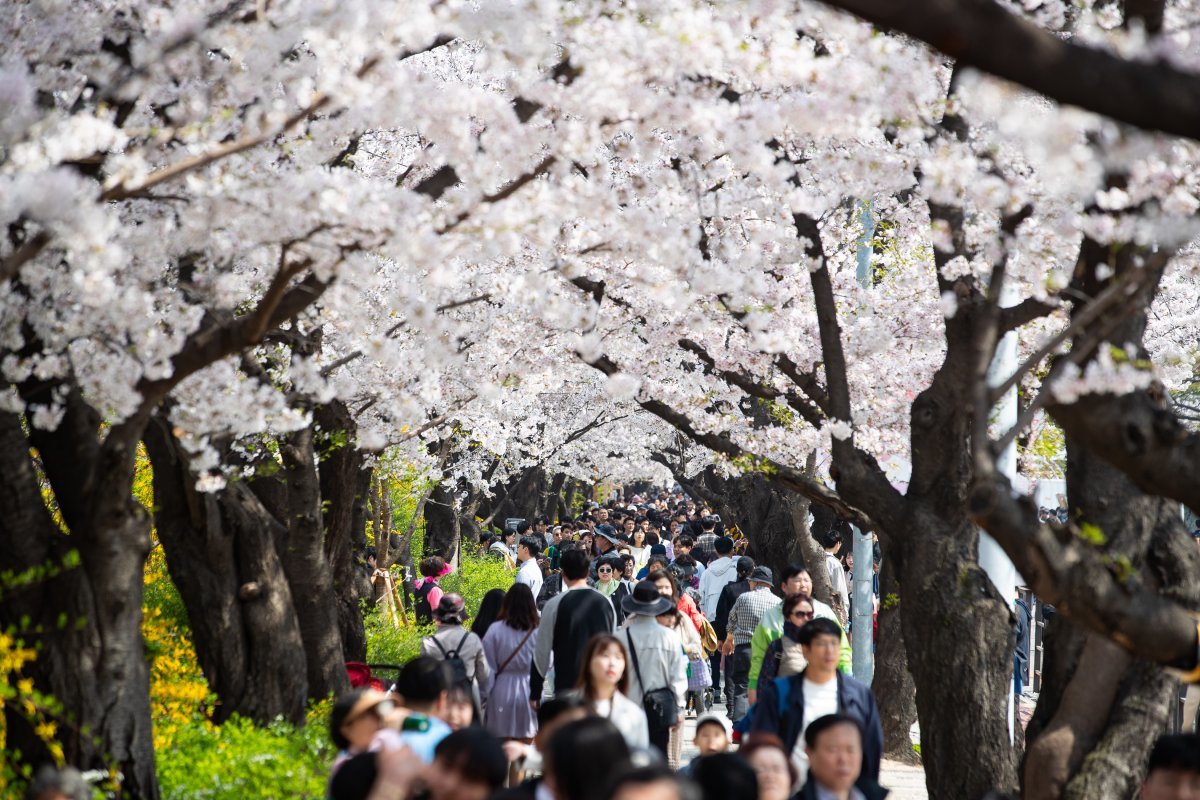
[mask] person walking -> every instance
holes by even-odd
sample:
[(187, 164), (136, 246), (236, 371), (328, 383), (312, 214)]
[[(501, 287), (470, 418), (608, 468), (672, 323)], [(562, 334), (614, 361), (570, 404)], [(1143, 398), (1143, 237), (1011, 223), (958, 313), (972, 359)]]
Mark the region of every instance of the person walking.
[(586, 644), (594, 634), (614, 632), (616, 625), (616, 615), (610, 600), (599, 592), (589, 587), (587, 582), (590, 559), (581, 549), (571, 548), (564, 551), (561, 557), (561, 575), (567, 589), (549, 600), (544, 607), (536, 636), (534, 662), (531, 668), (530, 699), (535, 704), (541, 701), (545, 679), (550, 673), (552, 663), (554, 672), (553, 694), (574, 688), (580, 671), (581, 659)]
[(632, 664), (629, 698), (646, 710), (649, 742), (665, 754), (668, 750), (670, 729), (680, 724), (688, 690), (687, 663), (680, 638), (676, 632), (665, 627), (658, 622), (657, 616), (675, 612), (674, 602), (660, 594), (657, 586), (648, 580), (636, 584), (632, 594), (624, 599), (622, 604), (627, 617), (626, 626), (618, 638), (623, 638)]
[[(781, 606), (767, 611), (763, 616), (751, 639), (751, 662), (748, 685), (748, 700), (751, 705), (755, 704), (761, 670), (768, 647), (783, 635), (785, 620)], [(789, 565), (782, 574), (781, 585), (785, 599), (801, 594), (808, 598), (814, 618), (823, 618), (838, 621), (832, 607), (811, 597), (813, 586), (811, 576), (805, 567), (798, 565)], [(849, 675), (852, 669), (852, 652), (850, 642), (843, 629), (838, 668)]]
[[(724, 642), (728, 635), (729, 615), (736, 600), (750, 589), (749, 577), (757, 564), (748, 556), (741, 556), (737, 558), (735, 569), (735, 580), (728, 583), (721, 589), (714, 616), (710, 620), (719, 642)], [(723, 658), (724, 668), (724, 692), (728, 709), (733, 709), (732, 656), (726, 656), (720, 647), (716, 653)], [(714, 686), (717, 685), (719, 670), (714, 675)]]
[(856, 721), (862, 729), (862, 775), (874, 782), (878, 780), (883, 744), (883, 733), (878, 710), (870, 688), (850, 676), (840, 673), (837, 668), (840, 649), (840, 628), (835, 622), (825, 619), (814, 619), (803, 626), (798, 635), (807, 667), (796, 675), (779, 678), (761, 685), (758, 702), (750, 722), (750, 730), (774, 733), (782, 739), (801, 775), (806, 774), (809, 766), (805, 745), (805, 730), (811, 722), (830, 714), (844, 715)]
[(536, 643), (535, 639), (539, 618), (531, 589), (526, 584), (514, 584), (505, 595), (497, 620), (489, 629), (483, 639), (483, 649), (493, 676), (491, 684), (485, 695), (485, 727), (496, 736), (528, 743), (536, 733), (537, 725), (535, 715), (528, 701), (530, 674)]
[(481, 694), (486, 691), (491, 674), (480, 637), (462, 626), (466, 616), (465, 602), (461, 595), (453, 593), (444, 595), (434, 611), (434, 619), (437, 624), (437, 632), (421, 639), (420, 654), (446, 661), (453, 673), (455, 685), (467, 688), (473, 698), (478, 716)]
[(516, 556), (519, 567), (514, 583), (527, 585), (531, 590), (534, 597), (538, 596), (543, 584), (543, 576), (538, 560), (538, 555), (541, 551), (539, 538), (527, 535), (520, 539)]
[(755, 568), (748, 578), (749, 590), (737, 598), (730, 612), (727, 633), (722, 649), (724, 655), (733, 657), (731, 673), (733, 688), (733, 705), (730, 711), (730, 717), (736, 725), (746, 714), (748, 707), (748, 686), (751, 656), (751, 638), (763, 615), (770, 609), (780, 605), (782, 601), (771, 591), (774, 582), (772, 572), (768, 567), (761, 566)]
[[(707, 568), (699, 583), (700, 610), (712, 625), (719, 639), (723, 638), (723, 631), (716, 628), (717, 606), (723, 589), (729, 584), (737, 580), (737, 558), (732, 556), (733, 550), (733, 541), (728, 537), (713, 537), (713, 556), (709, 561)], [(722, 655), (717, 649), (710, 657), (710, 669), (712, 681), (712, 692), (717, 695), (721, 691)]]
[(576, 689), (591, 713), (609, 720), (618, 728), (631, 750), (645, 750), (649, 745), (649, 735), (646, 715), (642, 707), (628, 698), (630, 665), (625, 647), (617, 636), (609, 634), (596, 634), (587, 644)]

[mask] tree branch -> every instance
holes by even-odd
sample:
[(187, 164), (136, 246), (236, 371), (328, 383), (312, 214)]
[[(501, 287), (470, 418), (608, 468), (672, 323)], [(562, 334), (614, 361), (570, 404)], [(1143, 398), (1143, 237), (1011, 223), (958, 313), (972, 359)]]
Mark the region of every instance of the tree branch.
[(678, 345), (684, 350), (697, 356), (713, 374), (750, 396), (769, 401), (782, 399), (807, 422), (818, 428), (824, 423), (824, 416), (818, 408), (805, 398), (791, 392), (783, 392), (758, 382), (751, 377), (739, 371), (718, 368), (713, 358), (703, 346), (691, 339), (679, 339)]
[(1056, 530), (1039, 523), (1038, 510), (1030, 498), (1014, 498), (1008, 479), (993, 471), (976, 482), (969, 499), (970, 516), (1002, 546), (1032, 590), (1044, 601), (1053, 604), (1065, 617), (1109, 639), (1138, 656), (1162, 664), (1189, 670), (1196, 666), (1198, 656), (1197, 621), (1190, 611), (1163, 595), (1140, 586), (1134, 576), (1126, 575), (1073, 529)]
[(1132, 61), (1092, 47), (1067, 41), (1017, 16), (993, 0), (823, 0), (828, 5), (848, 11), (876, 25), (920, 39), (956, 61), (1029, 88), (1059, 102), (1074, 105), (1138, 127), (1195, 139), (1200, 138), (1200, 76), (1174, 68), (1166, 60)]
[(1148, 494), (1171, 498), (1194, 509), (1200, 508), (1200, 434), (1188, 430), (1173, 413), (1148, 391), (1137, 391), (1123, 396), (1105, 395), (1085, 395), (1069, 405), (1049, 404), (1046, 409), (1069, 436), (1076, 438), (1090, 451), (1126, 474), (1135, 485)]
[(999, 327), (999, 333), (1002, 335), (1010, 331), (1015, 330), (1034, 320), (1051, 314), (1060, 308), (1060, 306), (1030, 297), (1015, 305), (1000, 310)]

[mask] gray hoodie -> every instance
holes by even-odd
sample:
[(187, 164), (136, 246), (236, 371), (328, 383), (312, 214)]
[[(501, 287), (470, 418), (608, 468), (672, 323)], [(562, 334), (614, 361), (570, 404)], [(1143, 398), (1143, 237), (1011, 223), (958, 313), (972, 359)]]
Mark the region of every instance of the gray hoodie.
[(700, 580), (699, 589), (701, 597), (701, 610), (708, 619), (713, 620), (721, 591), (727, 584), (736, 580), (736, 569), (737, 557), (724, 556), (711, 561)]

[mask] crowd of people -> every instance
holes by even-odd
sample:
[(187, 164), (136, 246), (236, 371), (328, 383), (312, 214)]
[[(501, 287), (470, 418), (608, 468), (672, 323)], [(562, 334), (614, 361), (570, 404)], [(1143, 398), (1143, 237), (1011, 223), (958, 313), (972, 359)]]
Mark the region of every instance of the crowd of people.
[[(330, 719), (333, 738), (342, 751), (329, 784), (332, 800), (428, 797), (434, 800), (659, 800), (693, 798), (764, 800), (873, 800), (889, 793), (879, 783), (883, 744), (880, 716), (871, 689), (850, 676), (851, 654), (846, 628), (853, 563), (840, 556), (837, 532), (822, 538), (833, 602), (814, 599), (812, 577), (804, 565), (790, 565), (778, 576), (745, 554), (747, 540), (683, 496), (661, 493), (587, 508), (578, 518), (562, 522), (512, 520), (499, 535), (485, 539), (480, 546), (515, 569), (514, 585), (485, 594), (469, 628), (463, 598), (442, 591), (439, 581), (451, 569), (440, 556), (421, 561), (414, 594), (416, 620), (437, 625), (388, 693), (362, 688), (339, 700)], [(1146, 800), (1179, 797), (1168, 789), (1200, 780), (1198, 765), (1179, 758), (1179, 741), (1164, 739), (1142, 793)], [(694, 716), (693, 759), (684, 763), (683, 720)]]

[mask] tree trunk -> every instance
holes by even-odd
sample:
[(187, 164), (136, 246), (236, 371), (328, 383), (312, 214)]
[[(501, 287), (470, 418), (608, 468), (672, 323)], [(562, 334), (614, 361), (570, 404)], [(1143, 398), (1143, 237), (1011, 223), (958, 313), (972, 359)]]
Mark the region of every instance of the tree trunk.
[(909, 670), (903, 637), (899, 584), (895, 576), (897, 569), (895, 558), (890, 552), (884, 559), (880, 571), (880, 604), (876, 645), (874, 677), (872, 684), (879, 708), (884, 735), (884, 752), (888, 757), (910, 763), (919, 762), (912, 745), (911, 728), (917, 717), (914, 682)]
[(425, 508), (425, 535), (423, 556), (440, 555), (449, 561), (457, 556), (460, 534), (459, 518), (454, 505), (454, 497), (451, 491), (440, 480), (431, 492)]
[(357, 433), (357, 426), (343, 403), (335, 401), (316, 409), (314, 420), (323, 434), (345, 433), (345, 443), (332, 449), (319, 464), (320, 496), (322, 500), (325, 551), (331, 570), (339, 630), (345, 660), (366, 661), (367, 646), (361, 605), (363, 600), (372, 598), (369, 569), (365, 559), (366, 537), (366, 500), (371, 474), (365, 467), (363, 453), (354, 446)]
[[(6, 596), (0, 611), (0, 624), (31, 632), (29, 642), (41, 645), (36, 659), (26, 670), (37, 687), (61, 703), (67, 723), (59, 734), (67, 762), (85, 769), (117, 769), (122, 775), (122, 792), (136, 798), (157, 798), (149, 693), (149, 674), (140, 627), (142, 619), (143, 565), (150, 548), (149, 515), (131, 496), (137, 440), (128, 427), (110, 429), (107, 441), (99, 443), (99, 417), (74, 390), (67, 395), (65, 417), (57, 430), (49, 432), (31, 428), (27, 439), (17, 417), (5, 413), (0, 426), (2, 447), (0, 538), (0, 566), (22, 570), (43, 567), (61, 568), (72, 549), (78, 553), (78, 564)], [(12, 721), (7, 743), (10, 752), (21, 751), (28, 764), (47, 760), (45, 747), (10, 705), (6, 718)], [(30, 459), (30, 446), (36, 447), (70, 536), (64, 536), (46, 516), (40, 485)], [(49, 388), (37, 387), (27, 399), (49, 402)]]
[(155, 525), (171, 577), (187, 609), (198, 660), (208, 683), (218, 700), (213, 719), (219, 723), (235, 713), (265, 725), (280, 716), (298, 725), (304, 722), (306, 690), (305, 671), (297, 668), (305, 658), (291, 592), (274, 546), (283, 528), (243, 482), (235, 482), (216, 493), (198, 493), (185, 453), (170, 432), (170, 423), (161, 415), (146, 430), (144, 439), (154, 470)]
[(288, 513), (285, 532), (279, 550), (285, 573), (291, 590), (305, 652), (309, 699), (319, 699), (340, 695), (349, 689), (338, 619), (337, 603), (330, 568), (323, 545), (322, 502), (317, 470), (313, 427), (309, 426), (286, 436), (280, 443), (286, 480)]

